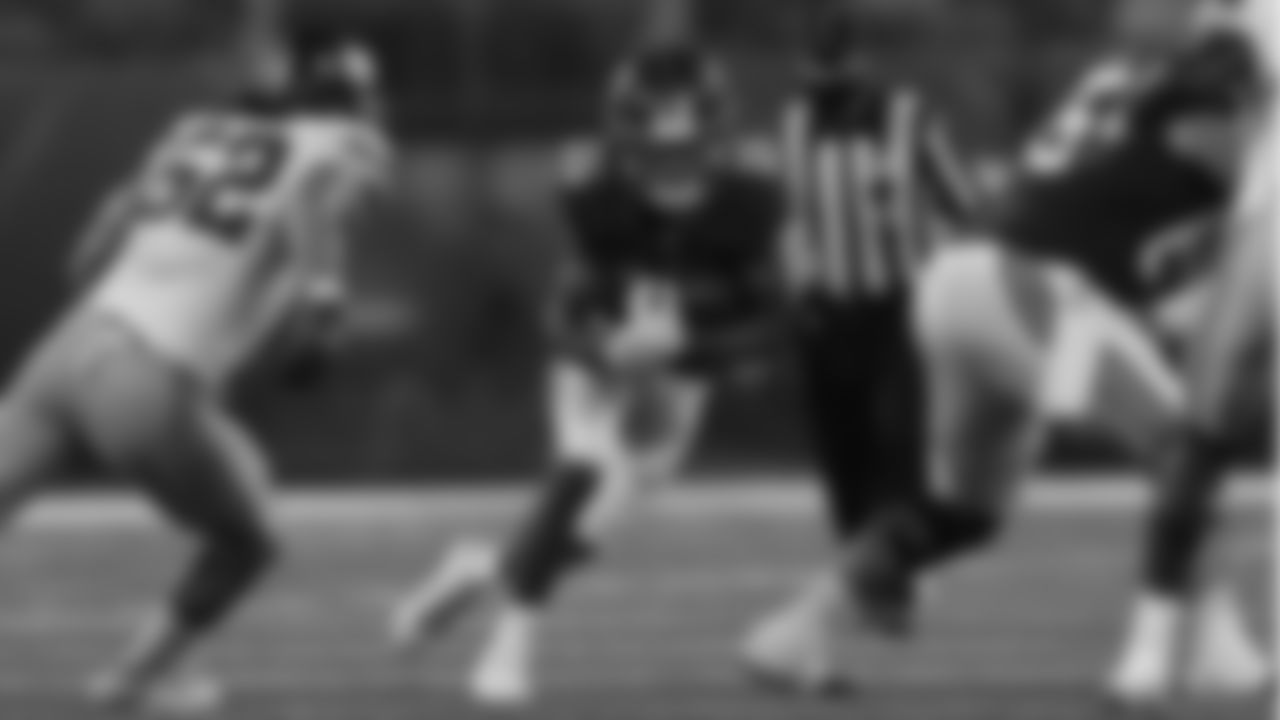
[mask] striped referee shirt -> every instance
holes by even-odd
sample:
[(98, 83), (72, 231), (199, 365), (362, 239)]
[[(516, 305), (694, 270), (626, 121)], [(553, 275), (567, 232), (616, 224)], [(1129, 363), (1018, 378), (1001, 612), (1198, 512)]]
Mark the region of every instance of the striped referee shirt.
[(906, 288), (942, 236), (946, 224), (964, 226), (975, 222), (979, 213), (977, 196), (958, 161), (944, 124), (927, 113), (918, 94), (905, 89), (865, 85), (860, 80), (845, 80), (841, 86), (813, 88), (787, 106), (783, 118), (782, 158), (785, 180), (792, 205), (793, 222), (785, 253), (793, 283), (828, 298), (847, 300), (883, 297)]

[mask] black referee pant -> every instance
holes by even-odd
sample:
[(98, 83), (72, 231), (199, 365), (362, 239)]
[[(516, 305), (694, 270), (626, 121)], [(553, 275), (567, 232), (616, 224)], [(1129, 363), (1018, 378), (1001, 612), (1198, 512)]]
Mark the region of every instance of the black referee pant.
[(858, 533), (873, 515), (889, 505), (913, 502), (924, 494), (926, 479), (924, 377), (913, 331), (909, 292), (902, 290), (879, 297), (845, 301), (814, 299), (812, 321), (802, 330), (801, 355), (805, 400), (830, 519), (840, 540), (848, 540)]

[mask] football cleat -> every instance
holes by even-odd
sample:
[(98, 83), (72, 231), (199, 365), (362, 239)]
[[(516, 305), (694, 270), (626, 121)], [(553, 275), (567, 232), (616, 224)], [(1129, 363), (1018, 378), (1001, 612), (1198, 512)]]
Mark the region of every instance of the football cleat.
[(162, 718), (207, 718), (219, 714), (226, 702), (225, 688), (215, 679), (206, 675), (186, 674), (170, 676), (151, 683), (145, 683), (121, 674), (108, 673), (91, 680), (86, 692), (87, 698), (93, 706), (112, 712), (123, 712)]
[(1210, 698), (1246, 698), (1264, 693), (1271, 687), (1272, 669), (1266, 656), (1251, 638), (1241, 610), (1233, 596), (1223, 589), (1215, 589), (1205, 594), (1197, 605), (1191, 640), (1192, 651), (1186, 677), (1186, 689), (1194, 696)]
[(847, 695), (852, 691), (852, 683), (835, 670), (829, 638), (817, 622), (792, 608), (787, 608), (766, 620), (751, 632), (739, 653), (741, 664), (749, 681), (768, 691), (805, 696), (836, 697)]
[(522, 610), (508, 609), (499, 614), (469, 680), (469, 690), (472, 700), (481, 706), (497, 710), (511, 710), (525, 707), (532, 703), (534, 696), (532, 667), (535, 638), (534, 620)]
[(911, 570), (902, 566), (888, 553), (872, 542), (859, 549), (853, 572), (853, 582), (856, 595), (855, 610), (861, 623), (874, 633), (890, 638), (901, 638), (912, 634), (915, 628), (920, 593), (919, 580)]

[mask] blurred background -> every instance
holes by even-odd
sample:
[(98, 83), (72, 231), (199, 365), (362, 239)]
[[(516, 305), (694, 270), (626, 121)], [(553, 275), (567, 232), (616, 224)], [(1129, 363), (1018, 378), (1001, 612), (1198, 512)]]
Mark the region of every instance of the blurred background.
[[(379, 56), (392, 97), (393, 123), (402, 148), (399, 189), (359, 236), (356, 259), (364, 342), (328, 388), (308, 395), (260, 386), (246, 387), (240, 401), (267, 437), (289, 476), (333, 482), (340, 478), (508, 478), (533, 472), (542, 454), (541, 355), (535, 321), (545, 278), (562, 241), (551, 201), (554, 157), (563, 142), (593, 129), (599, 86), (609, 66), (648, 32), (691, 27), (732, 60), (749, 130), (765, 155), (778, 104), (795, 80), (799, 49), (818, 4), (804, 0), (294, 0), (272, 7), (243, 0), (0, 0), (0, 357), (6, 370), (67, 297), (62, 259), (99, 193), (128, 169), (161, 126), (179, 109), (217, 93), (247, 38), (274, 28), (305, 38), (348, 35), (368, 42)], [(1089, 62), (1119, 43), (1139, 44), (1164, 32), (1186, 4), (1179, 0), (862, 0), (856, 3), (879, 37), (875, 49), (889, 71), (922, 87), (949, 113), (982, 176), (997, 184), (1017, 149)], [(698, 463), (706, 469), (741, 470), (799, 467), (808, 462), (785, 357), (772, 376), (720, 400)], [(1109, 463), (1107, 448), (1066, 433), (1054, 453), (1056, 463)]]

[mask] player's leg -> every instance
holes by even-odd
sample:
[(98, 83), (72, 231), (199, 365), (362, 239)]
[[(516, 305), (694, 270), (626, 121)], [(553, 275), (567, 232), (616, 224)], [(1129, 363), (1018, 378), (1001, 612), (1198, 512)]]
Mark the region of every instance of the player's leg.
[(855, 535), (872, 510), (875, 479), (865, 472), (867, 455), (872, 451), (867, 431), (871, 423), (873, 403), (864, 395), (873, 369), (868, 360), (877, 350), (858, 341), (858, 327), (846, 313), (812, 329), (803, 340), (802, 352), (804, 363), (802, 387), (824, 506), (834, 537), (841, 542)]
[[(578, 563), (594, 555), (641, 503), (676, 477), (688, 453), (703, 414), (707, 390), (700, 382), (661, 375), (628, 384), (613, 440), (616, 457), (598, 455), (595, 463), (578, 462), (578, 476), (558, 480), (576, 482), (577, 507), (555, 506), (556, 499), (549, 496), (507, 547), (500, 568), (501, 599), (493, 627), (471, 676), (472, 693), (482, 701), (504, 705), (527, 701), (533, 693), (533, 670), (541, 613)], [(590, 455), (579, 452), (565, 455), (584, 459)], [(564, 553), (557, 562), (554, 552)]]
[[(897, 635), (909, 628), (913, 619), (918, 575), (985, 546), (999, 533), (1012, 493), (1038, 453), (1042, 430), (1035, 392), (1041, 359), (1040, 349), (1027, 331), (1006, 283), (1009, 264), (991, 248), (978, 247), (954, 250), (926, 271), (917, 304), (918, 324), (927, 380), (929, 488), (916, 499), (885, 509), (850, 554), (848, 575), (862, 618), (875, 629)], [(1030, 283), (1038, 282), (1036, 273), (1029, 273)]]
[(1259, 653), (1241, 631), (1232, 600), (1224, 588), (1205, 589), (1203, 559), (1214, 523), (1219, 490), (1227, 475), (1232, 421), (1243, 384), (1260, 381), (1250, 366), (1255, 354), (1264, 348), (1268, 336), (1271, 236), (1265, 229), (1266, 213), (1241, 224), (1213, 284), (1206, 313), (1187, 343), (1189, 352), (1185, 418), (1175, 424), (1160, 455), (1155, 456), (1156, 498), (1146, 526), (1141, 589), (1111, 682), (1113, 692), (1127, 701), (1158, 701), (1169, 694), (1179, 672), (1176, 664), (1188, 623), (1221, 629), (1204, 637), (1210, 642), (1197, 650), (1203, 655), (1216, 654), (1219, 679), (1247, 688), (1263, 682), (1267, 673)]
[(4, 532), (40, 487), (52, 477), (66, 460), (73, 442), (72, 429), (67, 421), (66, 410), (69, 394), (74, 392), (74, 361), (81, 354), (84, 337), (75, 323), (69, 323), (53, 331), (23, 363), (0, 402), (0, 533)]
[(700, 392), (690, 392), (680, 382), (659, 376), (616, 384), (567, 367), (557, 383), (558, 460), (545, 494), (510, 543), (502, 564), (505, 583), (515, 600), (532, 605), (547, 604), (566, 574), (577, 564), (589, 559), (627, 517), (638, 500), (674, 473), (696, 422)]
[(645, 379), (608, 377), (571, 361), (554, 367), (549, 392), (554, 447), (554, 462), (543, 491), (522, 524), (499, 551), (474, 542), (456, 546), (431, 575), (404, 600), (393, 619), (393, 633), (400, 644), (412, 644), (440, 630), (494, 589), (500, 602), (496, 623), (473, 675), (473, 689), (479, 699), (499, 703), (520, 703), (532, 694), (531, 661), (542, 612), (565, 581), (614, 533), (642, 496), (677, 473), (699, 423), (705, 401), (704, 385), (661, 375)]
[[(1189, 390), (1191, 440), (1184, 456), (1189, 467), (1200, 465), (1208, 491), (1174, 481), (1163, 486), (1150, 532), (1144, 574), (1148, 597), (1177, 597), (1188, 576), (1194, 579), (1191, 616), (1192, 634), (1188, 684), (1194, 692), (1239, 694), (1260, 691), (1273, 680), (1272, 662), (1246, 623), (1242, 602), (1238, 601), (1229, 569), (1210, 565), (1206, 549), (1211, 543), (1221, 491), (1229, 476), (1229, 463), (1237, 459), (1220, 451), (1225, 442), (1213, 439), (1236, 435), (1235, 431), (1258, 410), (1258, 396), (1267, 397), (1271, 394), (1259, 389), (1272, 387), (1272, 259), (1274, 232), (1248, 236), (1253, 247), (1240, 251), (1253, 257), (1231, 273), (1229, 296), (1215, 301), (1210, 322), (1226, 336), (1206, 341), (1227, 352), (1224, 356), (1193, 359), (1193, 372), (1205, 377), (1192, 377)], [(1188, 507), (1196, 501), (1206, 518), (1200, 531), (1182, 535), (1167, 518), (1179, 515), (1179, 506)], [(1173, 465), (1171, 475), (1192, 478), (1197, 474)]]
[(34, 401), (20, 393), (11, 393), (0, 401), (0, 534), (7, 532), (16, 518), (43, 485), (51, 479), (66, 458), (70, 445), (65, 426), (56, 415), (50, 413), (42, 401)]
[(185, 661), (198, 643), (223, 624), (241, 604), (275, 560), (278, 545), (266, 510), (270, 471), (259, 448), (240, 427), (221, 411), (216, 401), (173, 367), (123, 335), (110, 343), (83, 378), (88, 387), (79, 394), (75, 410), (80, 430), (95, 454), (110, 467), (135, 476), (161, 511), (196, 541), (195, 557), (165, 606), (145, 620), (120, 661), (95, 681), (91, 691), (101, 703), (144, 704), (163, 710), (208, 709), (220, 700), (220, 689), (209, 679), (185, 672)]
[(620, 488), (623, 473), (620, 425), (626, 395), (587, 368), (568, 360), (552, 366), (546, 393), (553, 444), (551, 464), (536, 501), (503, 552), (483, 542), (465, 542), (452, 547), (434, 570), (400, 602), (392, 618), (392, 641), (406, 650), (452, 626), (457, 618), (495, 587), (505, 587), (510, 595), (531, 605), (545, 602), (560, 579), (589, 555), (589, 541), (579, 532), (581, 519), (595, 494), (607, 487), (610, 480)]
[[(814, 429), (826, 504), (839, 545), (843, 548), (857, 542), (865, 523), (887, 504), (906, 500), (922, 489), (922, 375), (907, 303), (897, 299), (867, 309), (862, 325), (833, 328), (836, 337), (822, 338), (831, 347), (812, 350), (807, 390), (812, 411), (817, 415)], [(848, 686), (835, 668), (835, 639), (839, 637), (838, 625), (847, 604), (844, 562), (838, 562), (815, 573), (778, 608), (768, 613), (746, 636), (741, 655), (751, 677), (780, 690), (825, 694), (844, 692)]]

